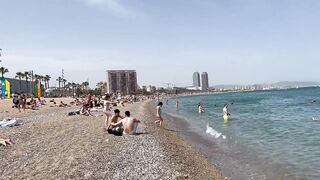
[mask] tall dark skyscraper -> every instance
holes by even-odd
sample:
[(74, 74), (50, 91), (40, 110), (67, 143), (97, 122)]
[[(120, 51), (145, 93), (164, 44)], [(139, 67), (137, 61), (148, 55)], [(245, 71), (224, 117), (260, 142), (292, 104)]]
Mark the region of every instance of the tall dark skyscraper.
[(135, 70), (108, 70), (107, 72), (108, 92), (109, 93), (117, 93), (119, 92), (123, 94), (132, 94), (136, 93), (137, 89), (137, 74)]
[(200, 87), (200, 76), (199, 72), (194, 72), (193, 75), (193, 86), (196, 87)]
[(203, 72), (201, 75), (202, 85), (202, 90), (208, 90), (209, 86), (208, 73), (207, 72)]

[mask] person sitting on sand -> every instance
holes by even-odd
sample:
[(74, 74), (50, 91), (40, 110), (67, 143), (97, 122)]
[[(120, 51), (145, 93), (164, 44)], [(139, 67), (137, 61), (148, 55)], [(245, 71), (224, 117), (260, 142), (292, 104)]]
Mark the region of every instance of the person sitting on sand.
[[(116, 127), (120, 125), (122, 125), (123, 129), (123, 134), (128, 134), (132, 135), (136, 134), (137, 127), (140, 122), (140, 120), (138, 120), (135, 118), (130, 117), (130, 111), (126, 111), (125, 114), (125, 118), (120, 120), (119, 122), (115, 123), (111, 123), (111, 128)], [(109, 130), (108, 131), (109, 133)]]
[(37, 103), (35, 99), (31, 98), (30, 103), (30, 109), (35, 110), (37, 109)]
[(105, 124), (108, 130), (109, 128), (110, 130), (111, 124), (112, 123), (117, 123), (119, 118), (121, 119), (125, 118), (124, 117), (120, 115), (120, 110), (119, 109), (115, 109), (114, 111), (114, 115), (112, 116), (110, 120), (111, 120), (110, 123), (108, 121), (104, 122), (107, 124)]
[(20, 107), (22, 107), (25, 112), (26, 106), (26, 96), (23, 94), (18, 97), (19, 103), (19, 107), (18, 105), (19, 109), (19, 113), (20, 111)]
[(154, 122), (157, 124), (159, 123), (160, 127), (164, 126), (163, 125), (162, 110), (161, 109), (163, 105), (163, 103), (161, 102), (159, 102), (157, 108), (156, 107), (157, 113), (157, 118), (159, 119)]
[[(18, 96), (19, 95), (15, 94), (13, 96), (13, 104), (12, 108), (18, 108), (19, 104), (19, 101)], [(20, 108), (19, 109), (20, 111)]]
[(88, 104), (84, 104), (80, 109), (80, 115), (89, 116), (93, 116), (90, 111), (89, 106)]
[(39, 98), (38, 96), (38, 102), (42, 105), (46, 105), (46, 101), (45, 100), (41, 100), (40, 96)]
[(0, 145), (6, 146), (7, 145), (11, 145), (15, 143), (10, 139), (6, 139), (0, 138)]

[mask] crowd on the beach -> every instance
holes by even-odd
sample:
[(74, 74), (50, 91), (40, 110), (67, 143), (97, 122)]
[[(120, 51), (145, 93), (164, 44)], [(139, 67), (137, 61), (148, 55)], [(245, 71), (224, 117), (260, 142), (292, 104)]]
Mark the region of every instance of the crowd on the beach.
[[(165, 94), (143, 95), (133, 95), (123, 96), (120, 94), (105, 94), (102, 96), (95, 96), (90, 94), (86, 96), (80, 97), (70, 97), (72, 102), (66, 103), (63, 101), (58, 102), (53, 98), (49, 100), (41, 99), (43, 98), (28, 97), (27, 94), (23, 94), (15, 93), (12, 97), (13, 104), (12, 108), (18, 109), (18, 112), (29, 110), (40, 110), (42, 106), (46, 106), (59, 108), (74, 107), (78, 107), (79, 109), (75, 111), (68, 112), (67, 115), (70, 116), (92, 116), (96, 117), (101, 116), (105, 116), (104, 130), (109, 133), (118, 136), (125, 134), (136, 134), (138, 125), (141, 121), (136, 118), (132, 117), (131, 112), (129, 111), (125, 111), (123, 116), (119, 109), (125, 107), (126, 104), (132, 104), (138, 102), (142, 102), (150, 100), (156, 100), (159, 102), (156, 110), (156, 114), (157, 118), (155, 123), (160, 125), (161, 128), (163, 125), (163, 119), (161, 109), (163, 104), (160, 100), (172, 97)], [(3, 120), (3, 127), (11, 127), (15, 126), (14, 123), (21, 125), (23, 121), (9, 118)], [(0, 144), (5, 145), (11, 145), (11, 140), (5, 139), (0, 139)]]

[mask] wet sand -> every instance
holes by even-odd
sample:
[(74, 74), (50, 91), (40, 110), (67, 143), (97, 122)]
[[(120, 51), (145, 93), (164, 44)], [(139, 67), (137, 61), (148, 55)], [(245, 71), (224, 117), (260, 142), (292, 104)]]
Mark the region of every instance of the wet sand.
[[(177, 132), (161, 129), (154, 124), (155, 117), (149, 103), (137, 103), (120, 109), (122, 113), (126, 110), (130, 110), (133, 117), (136, 117), (142, 121), (142, 125), (139, 128), (140, 135), (118, 137), (110, 135), (103, 131), (104, 117), (71, 116), (71, 117), (66, 116), (67, 112), (77, 110), (79, 107), (58, 108), (47, 105), (36, 111), (28, 110), (26, 112), (18, 113), (18, 109), (11, 109), (11, 100), (0, 100), (0, 118), (12, 117), (18, 117), (24, 120), (24, 124), (20, 126), (11, 128), (0, 128), (0, 138), (11, 138), (16, 144), (6, 147), (0, 146), (0, 153), (1, 158), (0, 167), (0, 179), (224, 179), (220, 172), (202, 155), (193, 147), (177, 135)], [(93, 114), (102, 114), (100, 111)], [(68, 103), (68, 98), (63, 100)]]

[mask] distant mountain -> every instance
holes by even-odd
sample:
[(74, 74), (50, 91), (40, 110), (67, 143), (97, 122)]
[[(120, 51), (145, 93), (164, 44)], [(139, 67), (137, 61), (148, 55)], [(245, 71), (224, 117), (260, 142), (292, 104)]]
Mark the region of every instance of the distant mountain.
[(268, 84), (267, 83), (261, 84), (242, 85), (234, 85), (230, 84), (224, 85), (217, 85), (213, 86), (213, 88), (220, 89), (232, 89), (238, 87), (254, 87), (259, 89), (266, 88), (272, 88), (281, 89), (301, 87), (311, 87), (320, 86), (320, 82), (306, 81), (282, 81), (280, 82), (279, 82)]
[(320, 86), (320, 83), (319, 82), (305, 81), (281, 81), (283, 82), (279, 82), (272, 84), (271, 85), (271, 86), (283, 88), (305, 87)]
[(220, 89), (231, 89), (235, 87), (242, 87), (247, 85), (234, 85), (228, 84), (230, 85), (217, 85), (213, 86), (213, 88)]

